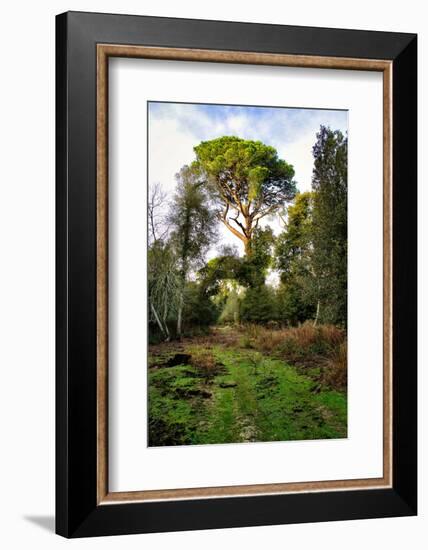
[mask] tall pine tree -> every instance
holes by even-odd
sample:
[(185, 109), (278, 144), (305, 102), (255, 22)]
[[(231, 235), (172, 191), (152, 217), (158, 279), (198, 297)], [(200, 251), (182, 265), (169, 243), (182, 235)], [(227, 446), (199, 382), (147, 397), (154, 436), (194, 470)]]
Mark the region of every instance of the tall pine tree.
[(320, 306), (319, 311), (319, 317), (322, 322), (346, 326), (347, 322), (347, 145), (347, 138), (339, 130), (334, 131), (322, 125), (317, 135), (317, 140), (313, 148), (314, 164), (312, 183), (313, 197), (313, 265), (317, 280)]

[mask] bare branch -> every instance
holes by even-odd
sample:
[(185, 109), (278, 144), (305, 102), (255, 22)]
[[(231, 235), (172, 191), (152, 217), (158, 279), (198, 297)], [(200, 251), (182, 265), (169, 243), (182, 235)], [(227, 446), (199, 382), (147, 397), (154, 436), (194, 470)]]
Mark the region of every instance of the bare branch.
[(158, 212), (163, 208), (167, 200), (167, 195), (163, 190), (160, 184), (158, 182), (150, 186), (150, 193), (148, 203), (148, 212), (149, 234), (150, 239), (154, 242), (165, 237), (167, 234), (169, 229), (168, 227), (164, 228), (161, 236), (158, 234), (161, 226), (163, 225), (162, 214)]
[(245, 227), (243, 226), (241, 222), (239, 222), (238, 217), (238, 216), (236, 217), (230, 217), (230, 219), (234, 221), (242, 230), (243, 234), (247, 237), (248, 237)]

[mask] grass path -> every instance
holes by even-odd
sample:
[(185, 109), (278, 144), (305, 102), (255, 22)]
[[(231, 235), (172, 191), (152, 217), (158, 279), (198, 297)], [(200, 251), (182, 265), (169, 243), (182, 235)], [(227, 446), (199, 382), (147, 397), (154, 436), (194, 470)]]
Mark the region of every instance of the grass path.
[[(346, 437), (347, 431), (346, 397), (343, 393), (326, 389), (319, 391), (313, 381), (282, 361), (247, 350), (214, 346), (211, 351), (222, 368), (210, 379), (205, 378), (197, 367), (186, 365), (153, 369), (149, 375), (149, 423), (150, 445), (168, 445), (222, 443), (257, 441), (279, 441), (336, 438)], [(189, 355), (199, 352), (197, 346), (188, 346)]]

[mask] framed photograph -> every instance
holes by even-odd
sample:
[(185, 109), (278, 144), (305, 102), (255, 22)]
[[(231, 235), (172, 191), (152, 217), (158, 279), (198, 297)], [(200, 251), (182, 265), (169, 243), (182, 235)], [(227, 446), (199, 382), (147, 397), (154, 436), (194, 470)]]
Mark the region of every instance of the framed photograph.
[(75, 537), (415, 515), (417, 510), (416, 325), (416, 97), (417, 37), (410, 34), (71, 12), (56, 16), (57, 213), (56, 530), (62, 536)]

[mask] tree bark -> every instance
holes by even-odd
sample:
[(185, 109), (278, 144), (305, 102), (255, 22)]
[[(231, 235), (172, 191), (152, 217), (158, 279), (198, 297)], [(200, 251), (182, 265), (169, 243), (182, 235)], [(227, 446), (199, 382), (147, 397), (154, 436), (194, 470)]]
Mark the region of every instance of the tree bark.
[(165, 300), (164, 305), (164, 310), (162, 318), (163, 323), (165, 330), (167, 334), (167, 341), (169, 341), (170, 337), (170, 335), (167, 323), (168, 313), (168, 304), (167, 300)]
[(187, 208), (185, 215), (184, 232), (181, 251), (181, 285), (179, 302), (177, 316), (177, 328), (176, 330), (178, 338), (181, 338), (182, 328), (182, 316), (184, 304), (184, 295), (188, 270), (188, 259), (189, 249), (188, 251), (190, 237), (189, 239), (190, 230), (191, 216), (189, 208)]
[(165, 327), (164, 327), (156, 310), (152, 303), (151, 305), (151, 309), (157, 323), (162, 333), (165, 337), (165, 341), (169, 341), (170, 337), (169, 335), (169, 331), (165, 323)]
[(245, 255), (248, 257), (251, 253), (251, 239), (247, 238), (246, 237), (244, 241), (244, 245)]
[(183, 289), (182, 289), (179, 301), (177, 316), (177, 335), (180, 339), (181, 336), (182, 330), (182, 314), (184, 303), (184, 293)]
[[(257, 222), (253, 226), (253, 217), (241, 209), (240, 208), (240, 212), (244, 218), (244, 224), (239, 221), (238, 217), (227, 217), (227, 216), (229, 210), (228, 205), (224, 213), (219, 216), (220, 221), (237, 237), (243, 242), (244, 246), (245, 255), (249, 255), (251, 252), (251, 244), (252, 234), (255, 227), (257, 227)], [(234, 221), (236, 225), (241, 229), (239, 230), (230, 223), (230, 220)]]
[(320, 301), (318, 298), (317, 305), (316, 314), (313, 325), (315, 327), (317, 324), (319, 316), (320, 306)]

